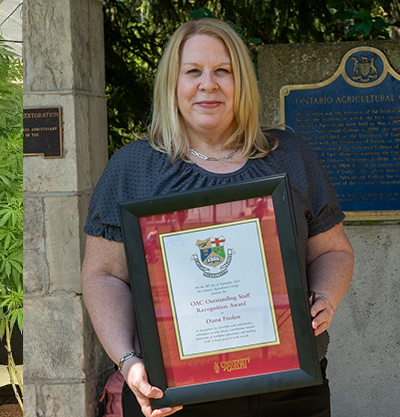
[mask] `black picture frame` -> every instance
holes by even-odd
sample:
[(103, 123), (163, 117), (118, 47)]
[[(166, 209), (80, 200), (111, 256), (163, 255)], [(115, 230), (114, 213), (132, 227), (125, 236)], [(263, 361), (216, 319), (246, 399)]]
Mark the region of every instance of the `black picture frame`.
[[(119, 212), (139, 335), (146, 369), (150, 383), (164, 391), (164, 396), (160, 399), (151, 399), (152, 408), (158, 408), (211, 401), (322, 384), (322, 377), (311, 322), (306, 285), (298, 243), (295, 220), (289, 182), (287, 173), (253, 180), (171, 194), (160, 195), (119, 204)], [(142, 217), (235, 201), (250, 199), (271, 195), (273, 201), (277, 228), (291, 312), (299, 362), (299, 369), (192, 385), (168, 388), (164, 368), (150, 286), (139, 220)]]

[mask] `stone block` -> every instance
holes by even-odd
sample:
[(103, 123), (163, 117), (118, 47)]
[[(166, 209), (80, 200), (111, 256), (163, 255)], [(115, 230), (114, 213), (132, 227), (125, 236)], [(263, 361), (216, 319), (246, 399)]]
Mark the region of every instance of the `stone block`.
[(24, 417), (37, 417), (36, 389), (35, 385), (28, 384), (24, 384), (24, 396), (23, 400), (24, 404)]
[(73, 0), (69, 0), (71, 17), (71, 28), (72, 48), (71, 52), (72, 54), (74, 79), (73, 88), (77, 90), (91, 91), (90, 55), (89, 30), (90, 32), (89, 22), (90, 18), (89, 13), (89, 1)]
[(339, 66), (342, 58), (350, 49), (361, 46), (371, 46), (379, 49), (385, 54), (395, 71), (400, 72), (400, 50), (398, 42), (388, 41), (366, 41), (362, 42), (349, 42), (329, 43), (264, 45), (259, 54), (259, 84), (261, 99), (261, 108), (260, 119), (263, 126), (275, 126), (280, 124), (280, 101), (279, 92), (281, 88), (286, 85), (313, 84), (324, 81), (334, 74)]
[(24, 232), (23, 239), (24, 249), (34, 249), (43, 248), (44, 228), (43, 203), (41, 198), (29, 197), (24, 194), (23, 203), (24, 207), (23, 216)]
[(49, 268), (50, 292), (61, 290), (78, 293), (81, 293), (80, 280), (81, 254), (80, 243), (79, 215), (78, 196), (63, 197), (48, 197), (44, 198), (45, 212), (46, 244), (46, 251)]
[(85, 362), (84, 341), (87, 331), (83, 326), (83, 309), (81, 296), (59, 297), (54, 296), (50, 297), (25, 297), (24, 305), (24, 378), (32, 383), (39, 378), (55, 379), (59, 378), (63, 379), (67, 378), (84, 379), (85, 375), (83, 368)]
[(333, 417), (338, 417), (346, 415), (369, 417), (398, 415), (398, 387), (400, 383), (400, 377), (397, 364), (400, 358), (399, 345), (400, 323), (396, 318), (400, 316), (400, 259), (399, 255), (400, 239), (400, 225), (376, 226), (346, 226), (346, 232), (354, 248), (356, 263), (352, 282), (347, 293), (337, 309), (330, 329), (331, 341), (328, 357), (329, 361), (328, 374), (331, 384)]
[(93, 417), (98, 416), (99, 395), (105, 384), (105, 378), (101, 378), (89, 380), (84, 382), (53, 384), (44, 384), (40, 390), (37, 412), (42, 417), (69, 417), (73, 416), (88, 417)]
[[(50, 2), (41, 0), (27, 0), (24, 4), (25, 11), (24, 15), (23, 30), (25, 72), (24, 87), (26, 91), (82, 90), (91, 91), (91, 74), (90, 55), (88, 2), (77, 0), (54, 0)], [(96, 23), (100, 26), (101, 19)]]
[(108, 144), (107, 111), (105, 99), (97, 97), (91, 97), (89, 101), (89, 143), (91, 186), (94, 187), (97, 183), (108, 160)]
[(76, 383), (74, 384), (43, 385), (41, 389), (41, 402), (38, 408), (39, 415), (45, 417), (63, 417), (80, 416), (84, 417), (89, 416), (93, 416), (94, 414), (86, 414), (85, 387), (85, 383)]
[(89, 195), (82, 195), (78, 197), (79, 222), (80, 238), (80, 256), (83, 262), (84, 257), (85, 253), (86, 241), (86, 236), (87, 236), (83, 231), (86, 221), (91, 194)]
[(104, 96), (105, 84), (105, 73), (104, 50), (104, 34), (103, 25), (99, 24), (103, 19), (102, 1), (92, 0), (89, 3), (89, 28), (90, 64), (91, 86), (91, 91), (101, 96)]
[(24, 84), (25, 90), (30, 91), (46, 90), (47, 91), (73, 88), (73, 70), (71, 28), (70, 1), (60, 0), (51, 1), (41, 0), (25, 0), (24, 5), (23, 33), (25, 73)]
[(23, 269), (24, 294), (32, 293), (44, 290), (48, 281), (48, 269), (44, 253), (38, 250), (34, 250), (24, 249)]
[(24, 380), (28, 383), (33, 383), (40, 379), (56, 380), (77, 379), (96, 379), (103, 374), (108, 372), (113, 365), (100, 344), (92, 326), (81, 296), (48, 296), (44, 297), (26, 297), (24, 301)]

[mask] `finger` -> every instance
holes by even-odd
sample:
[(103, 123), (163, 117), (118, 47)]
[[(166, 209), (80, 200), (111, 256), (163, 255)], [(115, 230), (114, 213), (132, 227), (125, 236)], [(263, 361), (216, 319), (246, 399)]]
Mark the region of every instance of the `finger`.
[(173, 414), (178, 411), (179, 411), (184, 407), (182, 406), (177, 406), (173, 407), (170, 407), (154, 410), (152, 414), (151, 413), (151, 417), (165, 417)]
[(312, 317), (316, 317), (319, 313), (325, 310), (329, 312), (329, 314), (332, 313), (332, 316), (334, 311), (331, 305), (325, 298), (321, 297), (317, 299), (316, 299), (315, 303), (311, 306), (311, 310), (310, 311)]
[(310, 308), (313, 304), (313, 301), (314, 297), (312, 294), (310, 297), (309, 295), (309, 302)]
[(312, 320), (312, 328), (317, 331), (317, 334), (319, 334), (326, 330), (330, 325), (332, 323), (333, 315), (333, 310), (328, 308), (326, 308), (319, 312)]
[(147, 380), (139, 380), (135, 385), (136, 390), (138, 390), (144, 397), (149, 398), (162, 398), (164, 394), (162, 390), (149, 384)]
[[(149, 384), (147, 379), (147, 375), (144, 368), (143, 364), (138, 363), (132, 366), (129, 370), (127, 382), (133, 393), (134, 393), (143, 413), (146, 417), (150, 417), (153, 412), (150, 401), (150, 398), (161, 398), (163, 394), (162, 390)], [(166, 415), (159, 412), (155, 415)], [(171, 410), (167, 410), (168, 412)]]
[(318, 327), (314, 329), (314, 335), (317, 336), (321, 334), (328, 329), (329, 325), (329, 323), (328, 321), (324, 321), (326, 322), (322, 322)]
[[(150, 386), (147, 382), (147, 384), (141, 384), (140, 387), (132, 387), (132, 390), (135, 395), (140, 406), (143, 414), (147, 417), (153, 416), (153, 411), (150, 400), (150, 398), (160, 398), (163, 396), (163, 392), (157, 388)], [(154, 416), (166, 415), (172, 410), (169, 408), (162, 411), (158, 410), (154, 410), (158, 412), (154, 414)], [(151, 388), (150, 389), (146, 386), (147, 385)], [(141, 391), (144, 390), (145, 394)], [(150, 395), (152, 397), (147, 397)]]

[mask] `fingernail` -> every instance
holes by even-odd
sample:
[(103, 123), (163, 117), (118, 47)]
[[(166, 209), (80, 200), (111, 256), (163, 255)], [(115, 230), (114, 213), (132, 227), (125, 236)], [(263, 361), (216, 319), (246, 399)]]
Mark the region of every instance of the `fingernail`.
[(160, 398), (164, 395), (163, 394), (162, 392), (156, 392), (156, 398)]

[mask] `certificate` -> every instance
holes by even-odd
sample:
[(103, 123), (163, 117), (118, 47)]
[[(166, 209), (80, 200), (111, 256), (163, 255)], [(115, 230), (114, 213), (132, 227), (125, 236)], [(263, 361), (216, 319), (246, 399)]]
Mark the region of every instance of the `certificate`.
[(294, 217), (287, 174), (283, 174), (250, 181), (142, 199), (118, 204), (138, 330), (146, 369), (150, 383), (164, 391), (164, 398), (151, 400), (153, 408), (202, 402), (320, 384), (322, 380), (311, 323), (304, 273), (299, 251)]
[(159, 235), (170, 300), (180, 359), (191, 358), (279, 344), (279, 338), (259, 220), (259, 218), (229, 223), (217, 226), (192, 229)]

